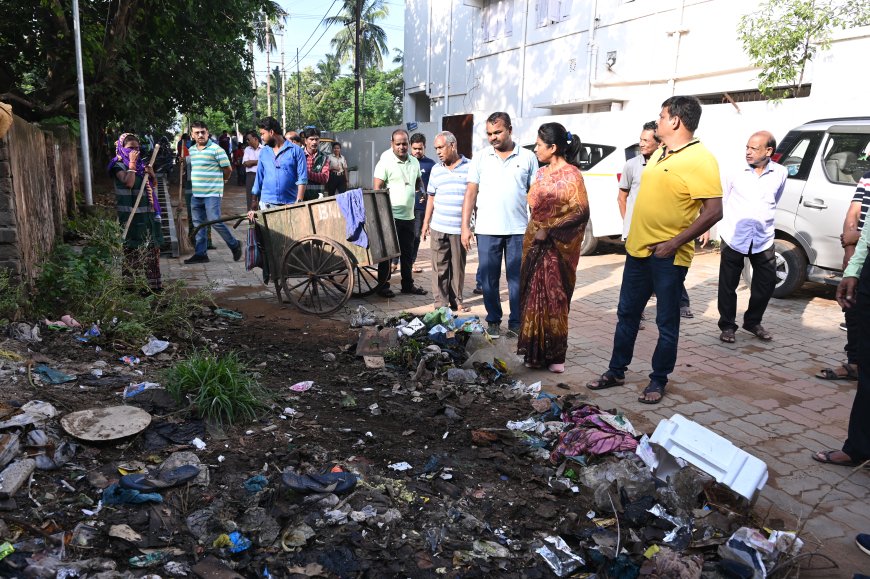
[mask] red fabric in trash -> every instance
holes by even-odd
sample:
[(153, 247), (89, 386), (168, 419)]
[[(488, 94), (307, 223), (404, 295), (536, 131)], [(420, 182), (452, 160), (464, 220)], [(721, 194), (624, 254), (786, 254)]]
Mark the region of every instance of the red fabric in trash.
[(574, 427), (560, 434), (558, 442), (552, 451), (550, 457), (551, 461), (555, 463), (566, 457), (582, 455), (602, 455), (620, 451), (634, 451), (637, 447), (637, 440), (629, 434), (615, 428), (600, 418), (601, 410), (595, 405), (584, 405), (579, 408), (562, 416), (563, 421), (567, 423), (573, 423)]

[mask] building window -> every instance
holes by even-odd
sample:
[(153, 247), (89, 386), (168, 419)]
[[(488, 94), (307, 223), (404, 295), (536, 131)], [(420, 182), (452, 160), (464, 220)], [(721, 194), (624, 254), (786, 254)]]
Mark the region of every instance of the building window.
[(540, 28), (551, 24), (566, 20), (570, 17), (571, 7), (571, 0), (536, 0), (536, 26)]
[(499, 38), (509, 37), (512, 35), (513, 9), (514, 0), (487, 0), (484, 5), (482, 12), (482, 19), (483, 37), (485, 42), (493, 41)]

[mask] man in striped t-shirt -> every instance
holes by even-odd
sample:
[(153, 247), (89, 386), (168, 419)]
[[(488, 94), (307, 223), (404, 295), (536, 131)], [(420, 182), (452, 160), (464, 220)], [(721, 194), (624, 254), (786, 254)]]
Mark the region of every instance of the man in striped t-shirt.
[(463, 304), (463, 292), (466, 252), (461, 240), (462, 208), (466, 190), (469, 167), (469, 160), (458, 153), (456, 137), (450, 131), (442, 131), (435, 137), (434, 146), (440, 162), (432, 167), (427, 190), (428, 198), (421, 233), (422, 240), (431, 232), (430, 248), (432, 252), (432, 264), (435, 275), (433, 282), (433, 291), (436, 297), (435, 307), (448, 306), (459, 311), (469, 311)]
[[(232, 170), (229, 159), (225, 151), (209, 139), (209, 134), (206, 124), (201, 121), (195, 121), (192, 125), (192, 134), (196, 145), (190, 148), (191, 176), (192, 189), (191, 210), (194, 226), (209, 221), (214, 221), (221, 218), (221, 206), (224, 184), (229, 180)], [(196, 234), (194, 255), (183, 262), (187, 264), (206, 263), (210, 261), (207, 254), (208, 242), (207, 228), (202, 228)], [(239, 260), (243, 254), (240, 241), (236, 240), (225, 223), (217, 223), (212, 228), (220, 234), (231, 250), (235, 261)]]

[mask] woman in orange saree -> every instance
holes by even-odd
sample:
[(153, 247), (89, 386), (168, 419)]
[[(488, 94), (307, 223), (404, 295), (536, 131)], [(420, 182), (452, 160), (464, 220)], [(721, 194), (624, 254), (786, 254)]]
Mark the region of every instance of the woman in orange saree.
[(524, 239), (520, 282), (521, 290), (521, 321), (518, 342), (518, 353), (524, 356), (525, 366), (533, 368), (547, 367), (551, 372), (563, 373), (567, 349), (568, 317), (582, 241), (589, 215), (587, 195), (582, 175), (575, 162), (579, 161), (580, 141), (558, 123), (546, 123), (539, 128), (534, 152), (543, 166), (537, 173), (528, 194), (531, 215)]

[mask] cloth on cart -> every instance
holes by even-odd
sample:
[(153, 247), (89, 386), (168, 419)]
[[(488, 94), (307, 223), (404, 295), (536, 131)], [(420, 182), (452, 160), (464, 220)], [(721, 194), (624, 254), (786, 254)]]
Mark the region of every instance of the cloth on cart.
[(346, 221), (346, 239), (363, 248), (368, 248), (369, 244), (365, 228), (366, 217), (363, 199), (363, 190), (359, 188), (334, 196)]

